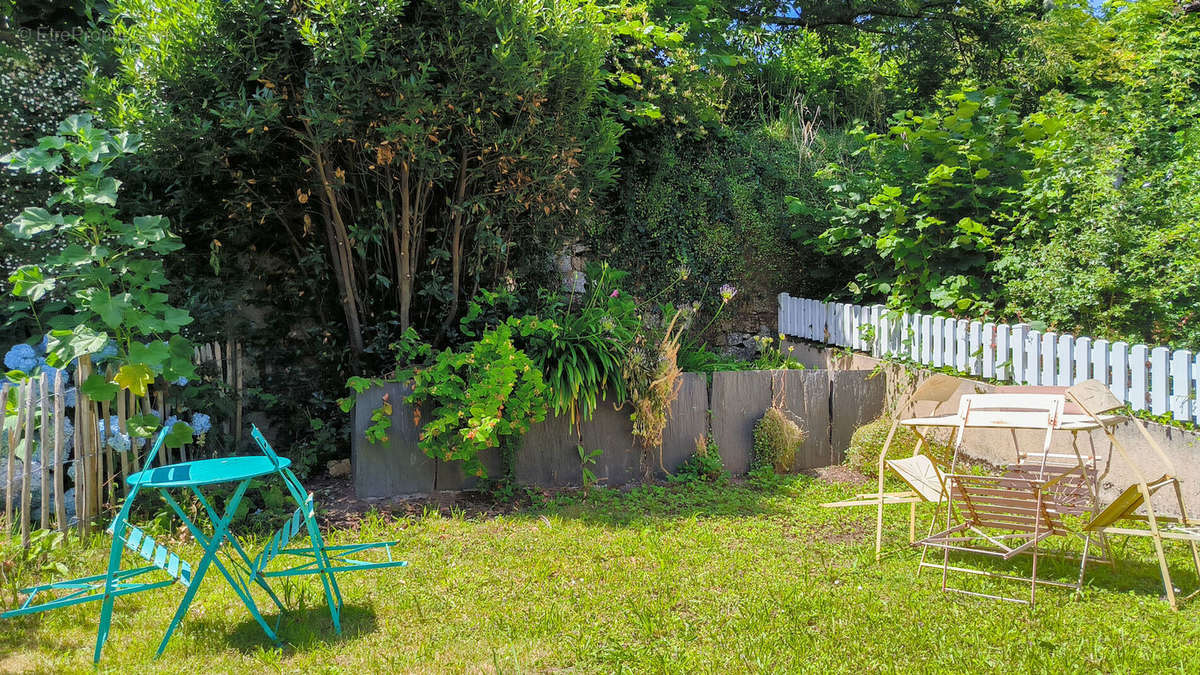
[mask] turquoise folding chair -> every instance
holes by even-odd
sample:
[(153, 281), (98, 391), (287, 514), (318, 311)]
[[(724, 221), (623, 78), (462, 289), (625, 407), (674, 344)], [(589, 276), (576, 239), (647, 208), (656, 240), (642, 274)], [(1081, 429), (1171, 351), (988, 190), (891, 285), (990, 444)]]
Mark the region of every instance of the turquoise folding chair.
[[(128, 523), (129, 512), (143, 481), (133, 483), (121, 509), (108, 531), (113, 537), (107, 571), (103, 574), (35, 586), (21, 590), (26, 596), (19, 608), (0, 614), (0, 618), (7, 618), (102, 600), (102, 606), (94, 657), (97, 662), (110, 627), (113, 604), (116, 597), (167, 587), (177, 583), (188, 589), (194, 580), (192, 566), (136, 527)], [(121, 569), (122, 553), (126, 547), (150, 564), (125, 570)], [(145, 460), (147, 469), (152, 465), (169, 430), (164, 428), (156, 438)], [(142, 578), (155, 573), (165, 573), (166, 578), (149, 581)], [(50, 599), (37, 603), (48, 595)]]
[[(274, 464), (290, 495), (298, 505), (297, 509), (269, 541), (267, 546), (251, 565), (251, 579), (257, 581), (269, 578), (310, 575), (320, 575), (335, 631), (341, 633), (340, 617), (343, 607), (343, 599), (335, 576), (338, 572), (408, 566), (408, 562), (392, 558), (392, 547), (398, 542), (392, 541), (331, 546), (325, 543), (316, 520), (312, 493), (306, 491), (285, 460), (279, 457), (257, 427), (252, 425), (251, 435), (262, 451)], [(281, 556), (298, 556), (304, 560), (290, 568), (267, 571), (268, 564)], [(375, 562), (360, 560), (352, 557), (369, 551), (383, 552), (387, 560)], [(308, 546), (289, 546), (298, 536), (308, 535)]]

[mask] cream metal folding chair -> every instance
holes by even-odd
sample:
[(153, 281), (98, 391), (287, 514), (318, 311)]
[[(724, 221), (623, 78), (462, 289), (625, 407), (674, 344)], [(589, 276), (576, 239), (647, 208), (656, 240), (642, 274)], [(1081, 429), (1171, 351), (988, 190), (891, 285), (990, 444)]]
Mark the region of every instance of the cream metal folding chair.
[[(1138, 482), (1129, 486), (1110, 504), (1087, 524), (1085, 530), (1103, 535), (1113, 535), (1147, 537), (1152, 540), (1159, 565), (1167, 600), (1173, 610), (1178, 610), (1178, 601), (1164, 551), (1164, 540), (1188, 541), (1196, 574), (1200, 579), (1200, 525), (1189, 519), (1182, 495), (1180, 481), (1175, 475), (1174, 464), (1138, 419), (1130, 414), (1127, 419), (1133, 423), (1149, 446), (1154, 450), (1167, 472), (1156, 479), (1149, 480), (1113, 433), (1111, 419), (1125, 406), (1103, 383), (1096, 380), (1089, 380), (1068, 389), (1067, 396), (1101, 427), (1116, 452), (1135, 474)], [(1179, 518), (1158, 514), (1151, 498), (1159, 491), (1170, 486), (1179, 514)], [(1121, 527), (1116, 524), (1121, 521), (1141, 523), (1143, 527)], [(1181, 598), (1186, 601), (1200, 593), (1200, 588)], [(1144, 508), (1144, 513), (1137, 512)]]
[[(822, 504), (823, 508), (837, 508), (859, 506), (877, 506), (875, 547), (876, 561), (881, 554), (884, 506), (892, 504), (910, 504), (910, 544), (915, 538), (915, 522), (916, 504), (920, 502), (940, 502), (944, 493), (941, 476), (945, 468), (945, 457), (921, 453), (932, 445), (918, 426), (911, 425), (912, 419), (901, 420), (900, 413), (914, 414), (919, 405), (926, 407), (931, 411), (950, 399), (960, 386), (958, 378), (943, 374), (934, 374), (920, 383), (906, 401), (899, 406), (879, 457), (877, 493), (856, 494), (855, 499)], [(918, 438), (912, 457), (898, 460), (887, 460), (888, 451), (898, 429), (902, 424), (912, 427)], [(910, 490), (898, 492), (884, 492), (884, 473), (889, 466), (910, 486)]]
[[(1080, 588), (1088, 560), (1091, 534), (1081, 534), (1084, 544), (1079, 576), (1073, 585), (1037, 577), (1037, 568), (1043, 539), (1071, 533), (1062, 520), (1064, 515), (1080, 515), (1095, 508), (1095, 462), (1083, 459), (1076, 446), (1074, 454), (1060, 456), (1050, 452), (1054, 432), (1062, 427), (1066, 399), (1060, 394), (1001, 393), (963, 396), (959, 404), (957, 441), (949, 472), (943, 479), (951, 498), (947, 506), (945, 529), (934, 535), (932, 522), (929, 536), (919, 542), (924, 548), (918, 570), (928, 567), (942, 569), (942, 589), (1019, 602), (1024, 600), (948, 587), (948, 573), (953, 571), (1030, 582), (1029, 604), (1033, 605), (1037, 584)], [(1018, 461), (999, 476), (981, 476), (955, 473), (966, 428), (1011, 429)], [(950, 551), (988, 555), (1008, 559), (1026, 552), (1034, 557), (1029, 578), (949, 565)], [(1030, 452), (1017, 441), (1016, 430), (1042, 430), (1041, 452)], [(944, 549), (941, 565), (925, 561), (930, 547)]]
[[(1033, 605), (1038, 585), (1046, 585), (1080, 589), (1088, 561), (1090, 538), (1085, 536), (1078, 576), (1074, 584), (1038, 577), (1038, 565), (1043, 543), (1047, 538), (1072, 534), (1063, 521), (1063, 516), (1068, 510), (1056, 502), (1050, 488), (1067, 473), (1045, 480), (1000, 476), (949, 474), (946, 478), (950, 494), (945, 529), (920, 541), (923, 546), (943, 549), (942, 564), (926, 562), (923, 555), (920, 566), (940, 569), (942, 573), (942, 590)], [(949, 586), (950, 572), (969, 574), (1030, 583), (1030, 592), (1028, 600)], [(1032, 557), (1029, 577), (950, 564), (951, 551), (998, 557), (1006, 561), (1024, 553)]]

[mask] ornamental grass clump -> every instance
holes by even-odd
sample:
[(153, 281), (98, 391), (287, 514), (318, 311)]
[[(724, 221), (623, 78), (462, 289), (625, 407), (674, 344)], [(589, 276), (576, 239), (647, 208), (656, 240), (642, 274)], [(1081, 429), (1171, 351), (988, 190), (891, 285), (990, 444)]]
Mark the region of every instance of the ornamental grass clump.
[[(878, 473), (879, 456), (885, 443), (893, 421), (885, 415), (858, 428), (851, 437), (850, 444), (846, 452), (845, 464), (850, 468), (870, 477), (876, 477)], [(911, 457), (917, 441), (915, 433), (907, 427), (899, 426), (888, 449), (888, 459)]]
[(791, 471), (795, 461), (795, 456), (807, 437), (807, 432), (797, 423), (789, 418), (787, 413), (777, 405), (766, 409), (764, 416), (755, 424), (753, 449), (754, 467), (771, 467), (776, 473), (787, 473)]

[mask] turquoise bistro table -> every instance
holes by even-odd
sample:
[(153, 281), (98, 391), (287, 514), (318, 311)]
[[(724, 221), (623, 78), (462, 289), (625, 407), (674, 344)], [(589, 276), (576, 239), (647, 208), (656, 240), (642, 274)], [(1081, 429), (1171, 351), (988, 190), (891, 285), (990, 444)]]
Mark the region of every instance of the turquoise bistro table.
[[(230, 530), (230, 523), (252, 479), (281, 472), (291, 464), (288, 458), (260, 456), (240, 456), (180, 463), (146, 470), (129, 476), (127, 481), (131, 486), (156, 489), (170, 506), (204, 550), (204, 555), (191, 573), (184, 596), (158, 648), (157, 654), (162, 653), (175, 630), (184, 617), (210, 566), (214, 564), (271, 640), (280, 643), (275, 631), (263, 618), (250, 591), (251, 582), (264, 590), (283, 615), (284, 607), (260, 574), (254, 574), (255, 564)], [(171, 494), (173, 490), (190, 491), (201, 504), (211, 523), (211, 535), (190, 518)], [(223, 513), (219, 513), (201, 491), (201, 487), (236, 483), (233, 494), (227, 501)], [(130, 540), (140, 532), (134, 528), (129, 538), (122, 530), (126, 523), (119, 517), (111, 529), (114, 537), (140, 553), (139, 542)], [(226, 542), (237, 557), (231, 566), (221, 561), (217, 553)], [(107, 633), (112, 603), (109, 598), (104, 604), (101, 616), (101, 631)], [(98, 637), (97, 656), (105, 638), (102, 634)]]

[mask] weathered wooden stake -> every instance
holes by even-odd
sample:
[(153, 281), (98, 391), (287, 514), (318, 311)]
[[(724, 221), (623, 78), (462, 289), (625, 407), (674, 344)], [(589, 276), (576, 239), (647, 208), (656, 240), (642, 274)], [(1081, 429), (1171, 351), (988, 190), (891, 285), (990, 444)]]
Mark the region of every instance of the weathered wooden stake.
[(25, 409), (24, 450), (22, 465), (22, 490), (20, 510), (22, 548), (28, 549), (30, 542), (30, 534), (31, 520), (30, 516), (31, 498), (33, 438), (35, 434), (35, 406), (37, 397), (36, 386), (36, 380), (30, 378), (26, 383)]
[(39, 454), (41, 461), (40, 483), (41, 487), (40, 514), (40, 529), (49, 529), (49, 476), (50, 454), (48, 442), (51, 419), (51, 393), (49, 389), (47, 376), (43, 373), (39, 380), (39, 401), (41, 416), (39, 443)]
[[(5, 518), (4, 525), (8, 528), (11, 508), (9, 505), (9, 498), (7, 497), (11, 492), (10, 488), (12, 480), (12, 469), (10, 460), (8, 469), (6, 473), (6, 482), (4, 487), (6, 496), (5, 513)], [(0, 387), (0, 412), (6, 408), (9, 393), (11, 388), (8, 382), (4, 382)], [(11, 451), (13, 443), (10, 437), (7, 443)], [(0, 436), (3, 436), (3, 428), (0, 426)]]
[[(124, 390), (118, 391), (117, 404), (118, 433), (128, 436), (127, 425), (127, 396)], [(134, 439), (130, 438), (130, 446), (128, 450), (120, 454), (121, 476), (120, 484), (121, 490), (123, 496), (128, 494), (128, 485), (125, 479), (129, 474), (129, 454), (136, 452), (134, 448)]]
[(54, 473), (55, 518), (60, 532), (66, 533), (68, 529), (64, 499), (64, 474), (66, 470), (66, 464), (63, 457), (65, 444), (65, 398), (63, 373), (60, 369), (55, 377), (54, 396), (54, 429), (55, 433), (54, 448), (54, 460), (55, 464)]

